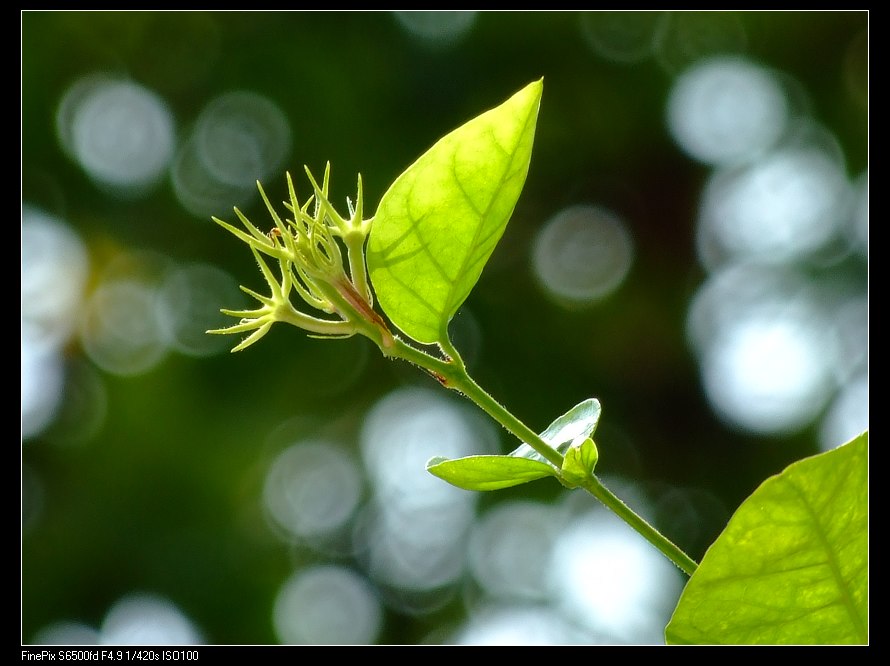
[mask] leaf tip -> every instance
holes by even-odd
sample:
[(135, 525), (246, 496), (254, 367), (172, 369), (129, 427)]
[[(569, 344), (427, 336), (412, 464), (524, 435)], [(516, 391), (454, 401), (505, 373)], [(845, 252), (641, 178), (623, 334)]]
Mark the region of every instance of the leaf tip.
[(426, 469), (429, 471), (431, 468), (448, 461), (448, 459), (444, 457), (440, 456), (434, 456), (427, 461), (426, 465)]

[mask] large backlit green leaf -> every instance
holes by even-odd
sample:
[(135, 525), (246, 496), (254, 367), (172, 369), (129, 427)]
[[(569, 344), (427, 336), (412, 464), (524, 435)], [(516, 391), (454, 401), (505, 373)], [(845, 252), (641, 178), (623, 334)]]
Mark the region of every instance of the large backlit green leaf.
[[(507, 488), (549, 476), (558, 477), (557, 469), (527, 444), (523, 444), (508, 455), (479, 455), (450, 460), (442, 457), (433, 458), (427, 464), (427, 471), (455, 486), (468, 490), (487, 491)], [(589, 438), (596, 427), (601, 412), (599, 402), (593, 398), (582, 402), (555, 420), (541, 434), (541, 438), (563, 454), (575, 445), (578, 457), (573, 457), (569, 469), (570, 479), (584, 479), (596, 463), (596, 447)]]
[(382, 310), (399, 329), (422, 344), (445, 341), (449, 321), (471, 291), (502, 234), (523, 188), (529, 165), (543, 84), (540, 80), (525, 87), (501, 105), (478, 116), (442, 138), (395, 180), (380, 202), (371, 229), (367, 249), (367, 262), (371, 280)]
[(792, 464), (782, 473), (765, 481), (737, 510), (688, 583), (665, 633), (668, 643), (680, 644), (860, 644), (868, 642), (868, 483), (867, 432), (842, 447)]

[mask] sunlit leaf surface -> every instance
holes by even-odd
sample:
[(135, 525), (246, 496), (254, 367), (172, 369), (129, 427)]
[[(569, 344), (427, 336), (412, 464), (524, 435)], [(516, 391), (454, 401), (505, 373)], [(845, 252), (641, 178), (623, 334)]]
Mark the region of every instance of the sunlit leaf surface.
[(432, 458), (427, 465), (427, 470), (434, 475), (456, 486), (467, 490), (484, 491), (503, 489), (549, 476), (556, 476), (556, 470), (552, 465), (527, 458), (518, 458), (507, 455), (479, 455), (450, 460), (443, 458)]
[[(581, 445), (587, 438), (591, 437), (598, 423), (601, 413), (601, 406), (598, 400), (592, 398), (581, 402), (552, 422), (541, 434), (541, 438), (563, 455), (574, 444)], [(522, 444), (510, 454), (516, 457), (525, 457), (544, 462), (544, 458), (527, 444)]]
[(371, 280), (383, 310), (400, 330), (421, 343), (432, 343), (446, 339), (448, 322), (470, 293), (506, 226), (524, 184), (529, 165), (543, 83), (539, 80), (525, 87), (501, 105), (473, 119), (439, 140), (398, 178), (385, 193), (376, 212), (367, 247), (367, 259)]
[(739, 508), (718, 540), (712, 545), (686, 587), (665, 634), (669, 644), (859, 644), (868, 642), (868, 481), (866, 432), (842, 447), (792, 464), (784, 472), (765, 481)]

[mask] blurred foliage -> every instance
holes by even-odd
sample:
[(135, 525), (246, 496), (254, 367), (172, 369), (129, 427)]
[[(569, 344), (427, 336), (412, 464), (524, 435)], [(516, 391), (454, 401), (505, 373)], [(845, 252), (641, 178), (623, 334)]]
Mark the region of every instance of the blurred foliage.
[[(702, 489), (716, 496), (730, 512), (766, 477), (817, 448), (814, 428), (790, 438), (764, 438), (731, 431), (714, 416), (701, 391), (697, 369), (684, 337), (685, 308), (704, 275), (695, 258), (693, 224), (706, 169), (681, 154), (664, 129), (664, 103), (673, 78), (654, 57), (630, 66), (604, 60), (587, 48), (574, 12), (481, 12), (470, 33), (453, 45), (432, 47), (406, 34), (389, 12), (23, 12), (22, 16), (22, 199), (71, 223), (89, 247), (94, 282), (107, 262), (121, 252), (153, 251), (183, 262), (204, 261), (223, 268), (248, 287), (257, 287), (255, 267), (241, 245), (206, 219), (197, 219), (180, 207), (167, 181), (148, 197), (121, 201), (101, 192), (61, 150), (55, 131), (55, 112), (65, 90), (78, 78), (98, 71), (126, 76), (156, 92), (169, 104), (183, 133), (210, 99), (234, 88), (261, 93), (282, 107), (294, 135), (290, 171), (332, 163), (332, 202), (353, 193), (355, 173), (362, 172), (370, 211), (391, 181), (439, 136), (543, 75), (545, 90), (528, 181), (506, 233), (456, 323), (455, 345), (467, 334), (479, 349), (467, 357), (475, 379), (536, 430), (579, 401), (596, 396), (604, 406), (598, 437), (601, 473), (622, 475), (652, 489), (674, 486)], [(22, 641), (54, 619), (76, 619), (96, 626), (112, 602), (132, 590), (148, 590), (172, 598), (213, 643), (274, 643), (270, 612), (277, 589), (296, 565), (324, 557), (280, 542), (264, 522), (261, 495), (266, 466), (288, 441), (267, 424), (285, 424), (300, 437), (329, 433), (353, 444), (365, 410), (389, 390), (404, 383), (435, 385), (418, 371), (386, 362), (365, 340), (319, 341), (280, 326), (247, 352), (196, 360), (173, 353), (147, 374), (129, 378), (102, 375), (109, 405), (102, 430), (83, 443), (68, 443), (61, 423), (22, 446), (23, 470), (42, 488), (39, 507), (24, 524), (22, 546)], [(748, 56), (794, 76), (809, 95), (814, 116), (837, 135), (853, 177), (867, 168), (867, 79), (850, 77), (851, 59), (862, 58), (869, 14), (862, 12), (753, 12), (734, 15), (744, 28)], [(597, 306), (576, 312), (559, 309), (541, 294), (528, 268), (530, 240), (543, 221), (565, 206), (586, 201), (605, 205), (627, 217), (636, 245), (635, 265), (621, 290)], [(461, 621), (460, 598), (429, 617), (389, 613), (381, 642), (413, 644)], [(482, 499), (486, 503), (529, 494), (547, 501), (563, 491), (547, 481)], [(87, 362), (76, 341), (66, 351), (71, 369)], [(723, 524), (716, 523), (711, 537), (685, 544), (697, 558)], [(273, 200), (283, 198), (283, 177), (266, 184)], [(264, 213), (255, 205), (245, 212), (259, 220)], [(516, 445), (502, 437), (505, 452)]]

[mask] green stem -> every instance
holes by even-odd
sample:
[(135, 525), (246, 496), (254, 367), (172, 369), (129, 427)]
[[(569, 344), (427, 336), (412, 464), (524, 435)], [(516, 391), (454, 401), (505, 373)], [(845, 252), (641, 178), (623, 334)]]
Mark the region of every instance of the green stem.
[[(451, 357), (451, 362), (442, 360), (415, 348), (396, 337), (391, 356), (404, 359), (428, 371), (444, 385), (463, 394), (520, 440), (530, 446), (558, 469), (562, 470), (563, 456), (480, 387), (468, 374), (461, 358), (451, 344), (445, 350)], [(581, 486), (647, 540), (690, 577), (695, 571), (698, 565), (677, 546), (606, 488), (595, 476), (591, 475)]]
[(592, 475), (580, 485), (645, 538), (690, 577), (695, 572), (698, 564), (671, 541), (630, 508), (621, 500), (605, 487), (597, 477)]
[(548, 444), (480, 387), (467, 373), (462, 360), (452, 347), (447, 349), (452, 361), (444, 361), (406, 344), (401, 339), (396, 338), (392, 356), (404, 359), (428, 371), (441, 383), (448, 388), (463, 394), (520, 440), (525, 442), (557, 468), (562, 469), (563, 456)]
[(493, 398), (470, 377), (461, 366), (459, 372), (452, 375), (446, 375), (448, 382), (446, 386), (462, 393), (515, 436), (522, 442), (526, 443), (558, 469), (562, 470), (563, 456), (537, 434)]
[(371, 291), (367, 279), (367, 272), (363, 246), (365, 239), (365, 235), (358, 233), (346, 233), (343, 238), (347, 251), (350, 275), (351, 280), (356, 290), (370, 305), (372, 303)]

